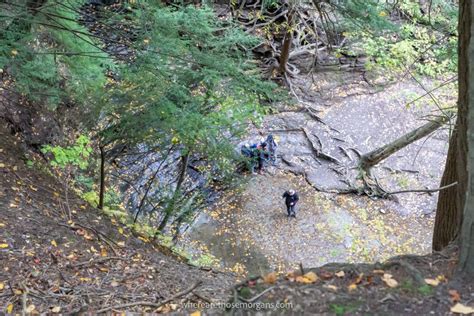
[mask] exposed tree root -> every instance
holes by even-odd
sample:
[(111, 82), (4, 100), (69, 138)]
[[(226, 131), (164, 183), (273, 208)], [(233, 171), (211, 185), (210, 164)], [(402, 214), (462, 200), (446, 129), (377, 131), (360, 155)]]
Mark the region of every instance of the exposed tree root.
[(412, 277), (414, 281), (420, 285), (421, 285), (425, 284), (423, 276), (421, 272), (416, 268), (415, 267), (404, 260), (392, 260), (382, 265), (383, 270), (384, 269), (389, 269), (394, 266), (398, 266), (397, 265), (401, 267)]
[(317, 157), (334, 163), (338, 165), (342, 164), (338, 159), (326, 153), (322, 152), (322, 148), (314, 143), (312, 139), (313, 137), (318, 139), (319, 143), (322, 145), (322, 144), (318, 138), (314, 135), (310, 133), (307, 129), (303, 127), (301, 130), (310, 144), (312, 150), (316, 156)]
[(341, 146), (337, 146), (342, 153), (351, 161), (353, 161), (352, 157), (350, 156), (348, 152), (345, 148)]

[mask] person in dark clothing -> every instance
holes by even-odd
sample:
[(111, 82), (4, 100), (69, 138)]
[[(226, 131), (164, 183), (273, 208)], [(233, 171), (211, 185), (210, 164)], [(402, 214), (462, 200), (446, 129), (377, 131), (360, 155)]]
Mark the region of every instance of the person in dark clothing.
[(264, 171), (264, 165), (267, 159), (268, 153), (266, 149), (267, 144), (264, 142), (263, 142), (257, 146), (257, 169), (260, 174)]
[(273, 164), (271, 165), (275, 165), (276, 161), (276, 150), (278, 145), (274, 139), (273, 135), (269, 134), (266, 139), (265, 141), (268, 145), (268, 149), (269, 155), (268, 160)]
[(241, 146), (241, 153), (244, 157), (251, 158), (252, 154), (252, 149), (251, 149), (249, 144), (243, 144), (245, 145)]
[(284, 193), (282, 197), (285, 198), (285, 202), (287, 209), (288, 217), (292, 217), (296, 218), (296, 213), (295, 208), (297, 201), (298, 203), (299, 198), (298, 194), (293, 190), (289, 190)]
[(257, 157), (257, 153), (258, 155), (257, 149), (257, 145), (250, 145), (247, 143), (248, 144), (244, 144), (241, 148), (241, 153), (244, 157), (249, 158), (247, 166), (252, 173), (255, 173), (255, 169), (257, 168), (257, 162), (258, 164)]
[(268, 151), (266, 149), (267, 144), (263, 142), (257, 145), (252, 145), (256, 147), (251, 146), (252, 152), (252, 156), (254, 160), (254, 164), (259, 174), (260, 174), (264, 171), (264, 167), (267, 160), (268, 155)]
[(271, 153), (267, 150), (268, 146), (266, 142), (260, 142), (262, 143), (249, 145), (250, 144), (245, 144), (241, 147), (240, 151), (243, 156), (249, 158), (248, 165), (250, 170), (254, 175), (257, 170), (259, 174), (262, 174), (265, 165), (269, 159)]

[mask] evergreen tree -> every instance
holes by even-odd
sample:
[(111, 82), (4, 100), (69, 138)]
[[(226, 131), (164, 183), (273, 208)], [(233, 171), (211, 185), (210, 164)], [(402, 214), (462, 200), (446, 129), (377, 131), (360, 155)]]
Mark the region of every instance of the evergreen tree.
[(56, 1), (26, 0), (22, 1), (7, 1), (0, 3), (0, 25), (3, 29), (0, 38), (0, 67), (13, 78), (12, 89), (24, 95), (32, 101), (40, 102), (53, 108), (62, 102), (81, 104), (89, 100), (105, 83), (105, 70), (113, 65), (108, 59), (108, 55), (101, 50), (98, 44), (84, 27), (78, 24), (80, 9), (85, 1), (75, 0), (65, 3)]
[(145, 2), (133, 12), (133, 23), (138, 26), (137, 38), (135, 46), (136, 56), (134, 63), (118, 66), (119, 79), (110, 81), (108, 91), (99, 103), (97, 116), (102, 118), (100, 125), (104, 127), (99, 133), (103, 142), (109, 148), (141, 146), (155, 149), (155, 153), (164, 156), (171, 149), (179, 151), (181, 165), (177, 183), (161, 189), (168, 192), (161, 200), (163, 215), (159, 227), (163, 229), (176, 208), (176, 201), (181, 195), (189, 157), (193, 154), (203, 158), (213, 167), (214, 177), (233, 175), (235, 162), (239, 158), (232, 142), (242, 134), (250, 120), (258, 121), (261, 113), (260, 100), (269, 98), (276, 88), (273, 84), (263, 82), (255, 75), (257, 71), (246, 51), (257, 41), (241, 31), (238, 27), (220, 22), (209, 7), (197, 8), (191, 6), (176, 8), (164, 7), (153, 2)]

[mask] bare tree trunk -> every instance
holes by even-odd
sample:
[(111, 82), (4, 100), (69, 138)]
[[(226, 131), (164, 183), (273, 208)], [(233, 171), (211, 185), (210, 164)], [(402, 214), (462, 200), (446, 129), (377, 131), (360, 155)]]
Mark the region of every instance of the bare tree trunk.
[(474, 276), (474, 164), (474, 80), (472, 76), (474, 69), (474, 34), (470, 33), (473, 27), (472, 19), (474, 8), (470, 0), (465, 0), (460, 2), (459, 35), (459, 62), (458, 66), (459, 76), (459, 89), (458, 112), (459, 121), (458, 138), (458, 173), (459, 181), (462, 186), (459, 190), (458, 198), (459, 206), (462, 206), (463, 214), (461, 231), (460, 236), (460, 249), (459, 272), (463, 275)]
[(69, 192), (69, 185), (70, 181), (71, 173), (70, 167), (66, 167), (66, 179), (64, 179), (64, 186), (65, 194), (66, 206), (68, 213), (68, 220), (71, 220), (72, 218), (72, 214), (69, 202), (69, 195), (68, 190)]
[[(433, 237), (432, 248), (436, 251), (440, 251), (456, 238), (459, 232), (461, 220), (461, 211), (457, 206), (458, 185), (452, 187), (439, 192)], [(455, 128), (450, 140), (448, 154), (442, 179), (441, 180), (440, 187), (442, 187), (458, 181), (457, 168), (457, 129)]]
[[(140, 202), (136, 213), (134, 218), (134, 222), (135, 224), (138, 218), (138, 217), (142, 210), (143, 206), (144, 206), (151, 188), (161, 168), (166, 161), (174, 147), (174, 145), (172, 145), (168, 150), (164, 157), (163, 156), (160, 163), (157, 167), (154, 173), (150, 179), (148, 180), (147, 185), (148, 185), (142, 198)], [(154, 211), (157, 208), (154, 205), (151, 211), (150, 209), (150, 213)], [(148, 202), (151, 204), (149, 201)]]
[(279, 64), (279, 73), (284, 75), (286, 73), (287, 69), (287, 64), (289, 59), (291, 46), (292, 42), (293, 34), (292, 28), (293, 12), (292, 10), (289, 11), (287, 24), (288, 22), (288, 29), (286, 30), (280, 55)]
[(102, 146), (99, 146), (100, 152), (100, 181), (99, 200), (98, 207), (99, 209), (103, 209), (104, 204), (105, 188), (105, 153), (104, 146), (100, 145)]
[(370, 168), (374, 166), (394, 153), (412, 143), (428, 135), (440, 127), (447, 122), (448, 118), (443, 116), (441, 116), (412, 131), (390, 143), (361, 156), (359, 163), (359, 167), (368, 174), (370, 174)]
[(148, 187), (147, 187), (143, 196), (141, 200), (134, 218), (134, 222), (135, 224), (137, 220), (139, 215), (141, 212), (147, 198), (149, 192), (157, 175), (160, 170), (160, 167), (158, 167), (154, 174), (152, 176), (149, 180)]
[(187, 154), (181, 157), (182, 164), (176, 187), (172, 197), (166, 208), (164, 212), (165, 214), (158, 228), (158, 232), (163, 230), (166, 226), (172, 213), (175, 206), (176, 201), (180, 194), (182, 185), (185, 179), (187, 173), (187, 169), (190, 153), (189, 155), (189, 151)]

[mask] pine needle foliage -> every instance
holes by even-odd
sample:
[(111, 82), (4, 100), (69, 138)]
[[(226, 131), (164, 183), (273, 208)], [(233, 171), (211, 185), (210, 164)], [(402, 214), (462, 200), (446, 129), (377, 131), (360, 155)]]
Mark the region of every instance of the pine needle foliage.
[(52, 0), (46, 1), (40, 6), (34, 7), (35, 1), (30, 0), (16, 1), (11, 0), (0, 3), (0, 25), (3, 29), (0, 39), (0, 67), (9, 73), (14, 79), (14, 87), (16, 91), (24, 95), (33, 101), (40, 102), (53, 109), (63, 101), (72, 102), (79, 104), (83, 103), (105, 83), (104, 70), (113, 66), (108, 57), (99, 47), (97, 41), (89, 35), (88, 30), (78, 22), (80, 9), (84, 2), (80, 0), (73, 0), (65, 2)]
[(172, 144), (180, 147), (183, 153), (201, 154), (221, 170), (230, 171), (231, 163), (235, 155), (234, 146), (231, 141), (242, 134), (250, 121), (259, 119), (261, 113), (260, 100), (269, 98), (274, 92), (275, 86), (253, 75), (255, 68), (246, 52), (248, 48), (257, 43), (254, 38), (244, 33), (237, 27), (219, 21), (210, 8), (189, 6), (174, 8), (160, 6), (151, 1), (141, 3), (140, 7), (134, 11), (133, 19), (140, 30), (138, 39), (136, 60), (131, 65), (123, 65), (120, 69), (120, 80), (110, 82), (110, 88), (102, 103), (109, 106), (101, 106), (101, 116), (106, 118), (105, 127), (101, 134), (106, 143), (119, 142), (125, 140), (154, 147)]

